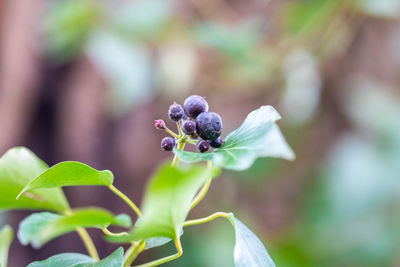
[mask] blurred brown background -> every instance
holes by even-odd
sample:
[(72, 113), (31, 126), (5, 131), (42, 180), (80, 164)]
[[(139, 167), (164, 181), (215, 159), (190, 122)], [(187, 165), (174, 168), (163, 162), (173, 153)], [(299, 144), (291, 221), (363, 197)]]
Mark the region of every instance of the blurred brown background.
[[(260, 237), (278, 266), (398, 266), (400, 246), (399, 208), (400, 204), (400, 91), (400, 0), (216, 0), (212, 1), (152, 0), (96, 0), (32, 1), (2, 0), (0, 8), (0, 153), (16, 145), (27, 146), (50, 165), (66, 160), (81, 161), (96, 168), (112, 170), (116, 178), (116, 185), (139, 204), (145, 183), (160, 162), (173, 156), (160, 150), (159, 144), (164, 134), (154, 129), (152, 120), (160, 118), (167, 121), (167, 110), (172, 101), (182, 102), (190, 93), (206, 96), (212, 110), (220, 114), (224, 122), (224, 136), (239, 125), (248, 113), (261, 105), (270, 104), (277, 108), (283, 118), (278, 124), (298, 158), (293, 162), (271, 159), (259, 159), (249, 171), (237, 173), (226, 171), (215, 181), (205, 201), (193, 211), (192, 217), (206, 216), (217, 210), (232, 211)], [(183, 234), (184, 257), (164, 266), (231, 266), (233, 232), (222, 220), (188, 230)], [(76, 234), (69, 234), (51, 242), (40, 250), (24, 247), (15, 240), (11, 248), (9, 265), (18, 267), (60, 252), (86, 252)], [(108, 191), (97, 187), (64, 189), (73, 207), (99, 205), (118, 213), (129, 212), (128, 208)], [(16, 230), (18, 223), (29, 212), (9, 212), (0, 214), (0, 222), (12, 224)], [(116, 248), (103, 240), (100, 231), (91, 231), (103, 258)], [(144, 252), (138, 263), (172, 252), (173, 247)]]

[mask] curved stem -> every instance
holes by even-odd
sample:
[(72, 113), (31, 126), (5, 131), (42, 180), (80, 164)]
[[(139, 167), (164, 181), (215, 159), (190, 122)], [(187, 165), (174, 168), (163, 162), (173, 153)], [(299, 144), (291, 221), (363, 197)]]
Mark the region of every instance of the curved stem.
[(139, 208), (124, 194), (120, 191), (114, 186), (111, 184), (112, 185), (108, 186), (110, 190), (118, 196), (124, 201), (125, 201), (137, 215), (139, 217), (141, 216), (141, 212)]
[(173, 255), (169, 256), (143, 264), (135, 266), (133, 267), (150, 267), (157, 266), (172, 260), (179, 258), (183, 253), (183, 251), (181, 243), (179, 239), (179, 237), (175, 237), (174, 241), (177, 251), (177, 253)]
[(143, 241), (132, 242), (132, 244), (130, 248), (127, 251), (125, 255), (124, 260), (123, 266), (126, 267), (131, 265), (131, 264), (142, 251), (144, 250), (145, 246), (145, 241), (141, 240)]
[[(99, 260), (99, 258), (97, 250), (93, 242), (93, 241), (88, 233), (85, 228), (79, 227), (77, 227), (76, 230), (78, 234), (83, 242), (87, 250), (90, 257), (97, 261)], [(70, 208), (68, 208), (61, 214), (68, 216), (72, 214), (72, 212)]]
[(79, 227), (75, 229), (81, 238), (88, 252), (90, 257), (97, 261), (99, 260), (99, 257), (95, 246), (90, 236), (86, 230), (83, 228)]
[(102, 230), (104, 234), (108, 236), (115, 237), (125, 236), (130, 235), (126, 232), (114, 233), (110, 231), (107, 228), (103, 228)]
[[(212, 176), (208, 177), (208, 178), (203, 186), (199, 192), (195, 197), (192, 202), (190, 209), (190, 210), (194, 208), (204, 197), (208, 191), (209, 188), (212, 180)], [(211, 169), (212, 165), (212, 162), (211, 161), (207, 161), (207, 168), (210, 169)]]
[(215, 219), (219, 217), (227, 218), (228, 220), (228, 213), (222, 212), (217, 212), (209, 216), (203, 218), (191, 220), (186, 221), (183, 226), (184, 227), (201, 224), (206, 223)]

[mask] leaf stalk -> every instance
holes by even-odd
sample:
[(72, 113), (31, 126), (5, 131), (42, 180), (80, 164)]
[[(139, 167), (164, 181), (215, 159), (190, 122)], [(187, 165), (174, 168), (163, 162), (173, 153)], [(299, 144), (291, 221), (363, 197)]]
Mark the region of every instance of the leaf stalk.
[(136, 213), (138, 217), (141, 217), (141, 212), (139, 208), (134, 204), (132, 200), (119, 190), (113, 185), (112, 184), (108, 186), (110, 190), (122, 199), (123, 201), (127, 203), (130, 208)]

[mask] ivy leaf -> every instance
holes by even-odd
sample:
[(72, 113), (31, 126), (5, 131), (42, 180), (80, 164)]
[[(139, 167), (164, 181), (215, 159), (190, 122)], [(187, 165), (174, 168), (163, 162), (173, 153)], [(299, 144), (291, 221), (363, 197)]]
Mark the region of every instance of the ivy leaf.
[(63, 215), (47, 212), (34, 213), (23, 220), (20, 224), (17, 235), (20, 242), (24, 245), (31, 244), (35, 248), (39, 248), (49, 241), (63, 234), (73, 231), (78, 227), (96, 228), (103, 229), (111, 224), (119, 226), (129, 227), (131, 222), (126, 219), (127, 215), (115, 216), (105, 210), (94, 208), (89, 209), (74, 210), (70, 215)]
[(258, 109), (250, 113), (239, 128), (232, 132), (227, 136), (223, 145), (219, 148), (210, 153), (200, 153), (184, 151), (174, 148), (174, 152), (180, 160), (189, 163), (211, 160), (215, 165), (234, 170), (244, 170), (250, 167), (258, 157), (277, 157), (292, 160), (295, 156), (293, 152), (285, 140), (275, 122), (281, 118), (277, 111), (271, 106), (263, 106)]
[(7, 266), (8, 256), (9, 247), (12, 242), (13, 238), (14, 238), (14, 234), (13, 230), (9, 225), (5, 225), (0, 231), (0, 266)]
[(48, 169), (27, 184), (19, 194), (18, 197), (20, 197), (24, 192), (39, 188), (55, 188), (65, 186), (99, 185), (108, 186), (113, 183), (113, 175), (111, 171), (107, 170), (99, 171), (94, 169), (89, 166), (79, 162), (69, 161), (65, 161), (57, 164)]
[[(202, 166), (190, 165), (173, 167), (168, 163), (161, 167), (150, 180), (143, 201), (143, 214), (132, 231), (129, 236), (121, 237), (107, 237), (108, 240), (114, 242), (128, 242), (134, 240), (147, 240), (154, 237), (165, 237), (171, 239), (175, 239), (181, 235), (184, 222), (190, 209), (191, 203), (196, 193), (204, 183), (208, 177), (213, 174), (213, 170)], [(156, 243), (161, 244), (160, 239), (151, 241)]]
[(122, 267), (123, 263), (123, 257), (124, 251), (122, 247), (120, 247), (110, 255), (100, 261), (93, 264), (87, 265), (84, 267)]
[(41, 209), (57, 211), (63, 211), (68, 208), (68, 204), (64, 194), (60, 188), (32, 190), (29, 194), (29, 196), (22, 195), (17, 201), (16, 198), (18, 194), (26, 184), (46, 170), (48, 166), (28, 149), (23, 147), (16, 147), (7, 151), (0, 159), (0, 210), (25, 209)]
[(124, 252), (122, 247), (120, 247), (110, 255), (102, 260), (97, 262), (93, 259), (86, 255), (81, 254), (77, 253), (64, 253), (55, 255), (47, 259), (42, 261), (38, 261), (30, 263), (27, 267), (51, 267), (55, 266), (60, 267), (73, 267), (71, 266), (78, 267), (122, 267), (123, 261), (123, 252)]
[(30, 263), (27, 267), (51, 267), (56, 266), (58, 267), (83, 266), (87, 265), (91, 263), (95, 263), (95, 260), (88, 256), (83, 254), (75, 253), (61, 253), (63, 254), (58, 254), (50, 257), (47, 259), (42, 261), (38, 261)]
[[(173, 240), (171, 238), (163, 237), (151, 237), (146, 239), (145, 240), (145, 250), (160, 246), (161, 246), (168, 243)], [(180, 234), (180, 236), (183, 235), (183, 229)]]
[(145, 240), (145, 250), (160, 246), (161, 246), (170, 242), (172, 239), (165, 237), (152, 237)]
[(275, 267), (275, 265), (262, 243), (253, 232), (244, 225), (240, 220), (236, 219), (232, 213), (228, 214), (228, 218), (235, 229), (235, 236), (234, 259), (235, 267)]

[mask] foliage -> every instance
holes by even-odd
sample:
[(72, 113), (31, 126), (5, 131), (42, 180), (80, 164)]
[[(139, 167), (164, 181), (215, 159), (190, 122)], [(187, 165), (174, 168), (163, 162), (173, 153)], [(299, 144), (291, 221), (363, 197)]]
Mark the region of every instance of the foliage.
[[(258, 238), (241, 222), (231, 214), (218, 212), (214, 215), (199, 219), (186, 221), (188, 213), (204, 197), (213, 178), (219, 174), (220, 167), (237, 170), (243, 170), (249, 168), (256, 158), (269, 156), (293, 159), (294, 155), (284, 139), (275, 121), (281, 117), (271, 106), (264, 106), (250, 113), (241, 126), (226, 137), (224, 145), (213, 152), (202, 154), (175, 149), (174, 153), (183, 161), (191, 163), (207, 159), (208, 165), (197, 165), (177, 164), (177, 157), (172, 164), (166, 162), (158, 169), (150, 180), (145, 193), (141, 210), (119, 190), (113, 186), (113, 175), (109, 170), (99, 171), (79, 162), (61, 162), (49, 168), (26, 148), (12, 148), (0, 160), (0, 204), (3, 210), (16, 209), (42, 209), (46, 211), (31, 214), (20, 223), (18, 234), (19, 241), (24, 245), (30, 244), (36, 249), (49, 241), (66, 233), (77, 230), (88, 249), (90, 256), (74, 253), (59, 254), (42, 261), (30, 263), (29, 267), (48, 266), (129, 266), (141, 251), (173, 241), (177, 250), (176, 254), (146, 264), (142, 266), (156, 266), (181, 256), (183, 251), (180, 239), (185, 227), (207, 222), (218, 217), (223, 217), (229, 220), (235, 229), (236, 243), (234, 251), (234, 261), (236, 266), (276, 266)], [(65, 186), (86, 186), (95, 185), (106, 186), (128, 204), (139, 217), (133, 228), (126, 232), (112, 233), (106, 227), (113, 225), (129, 228), (131, 224), (130, 216), (124, 214), (116, 216), (100, 208), (92, 208), (70, 209), (61, 188)], [(109, 242), (130, 243), (131, 247), (124, 253), (122, 247), (103, 260), (99, 260), (93, 243), (87, 233), (82, 232), (83, 228), (97, 228), (104, 232)], [(12, 230), (6, 226), (0, 234), (4, 235), (0, 244), (1, 259), (4, 265), (9, 244), (12, 238)]]
[(53, 256), (45, 260), (38, 262), (34, 262), (28, 265), (28, 267), (50, 267), (54, 266), (63, 267), (73, 266), (80, 267), (118, 267), (122, 266), (123, 262), (123, 248), (119, 248), (110, 255), (102, 260), (97, 262), (91, 258), (85, 255), (76, 253), (64, 253)]

